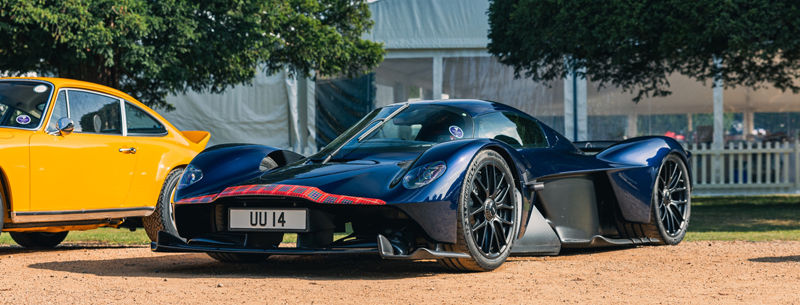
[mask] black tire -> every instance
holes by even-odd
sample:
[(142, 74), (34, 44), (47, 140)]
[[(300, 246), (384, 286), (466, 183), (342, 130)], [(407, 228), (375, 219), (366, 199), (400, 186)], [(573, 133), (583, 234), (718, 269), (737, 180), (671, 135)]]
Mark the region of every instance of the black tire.
[(269, 254), (249, 253), (226, 253), (210, 252), (206, 252), (209, 256), (221, 262), (232, 263), (257, 263), (265, 261), (270, 255)]
[(520, 210), (519, 202), (515, 197), (516, 189), (512, 173), (501, 155), (491, 150), (483, 150), (475, 157), (469, 167), (464, 180), (457, 210), (458, 217), (457, 226), (457, 242), (452, 245), (443, 245), (446, 251), (470, 254), (470, 258), (448, 259), (440, 259), (439, 262), (449, 269), (460, 271), (491, 271), (501, 266), (506, 260), (510, 253), (520, 225), (518, 214)]
[(4, 225), (4, 219), (7, 214), (7, 210), (5, 208), (5, 195), (4, 184), (1, 177), (0, 178), (0, 214), (0, 226), (0, 234), (2, 234), (2, 230)]
[(171, 171), (166, 177), (160, 193), (158, 199), (155, 210), (151, 215), (142, 219), (144, 228), (151, 241), (157, 242), (158, 231), (164, 231), (173, 235), (178, 236), (174, 218), (174, 207), (171, 201), (173, 193), (184, 171), (183, 167)]
[(645, 237), (659, 239), (653, 244), (660, 245), (677, 245), (684, 239), (689, 224), (691, 205), (691, 186), (689, 174), (686, 164), (680, 157), (674, 154), (669, 154), (662, 163), (653, 189), (651, 204), (651, 222), (640, 226)]
[(9, 232), (13, 240), (18, 244), (26, 248), (52, 248), (58, 245), (65, 239), (69, 232), (68, 230), (63, 232), (52, 233), (44, 232)]

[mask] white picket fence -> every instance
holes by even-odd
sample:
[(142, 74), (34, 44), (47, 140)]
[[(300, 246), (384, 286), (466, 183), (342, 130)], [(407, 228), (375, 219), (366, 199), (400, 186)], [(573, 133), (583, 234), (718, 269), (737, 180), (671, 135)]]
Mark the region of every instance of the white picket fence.
[(715, 149), (706, 144), (693, 144), (688, 148), (692, 153), (691, 168), (694, 179), (694, 195), (747, 195), (770, 194), (800, 194), (800, 142), (796, 141), (792, 144), (787, 142), (779, 143), (768, 142), (730, 143), (723, 149)]

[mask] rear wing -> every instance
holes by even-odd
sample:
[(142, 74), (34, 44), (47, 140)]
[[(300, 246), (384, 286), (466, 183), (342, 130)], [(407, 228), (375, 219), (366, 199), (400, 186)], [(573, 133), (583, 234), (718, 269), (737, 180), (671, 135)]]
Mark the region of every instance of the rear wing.
[(594, 154), (598, 153), (618, 142), (616, 141), (577, 141), (572, 143), (585, 153)]
[(183, 136), (192, 143), (193, 148), (198, 152), (202, 151), (206, 146), (210, 138), (210, 133), (206, 131), (180, 131)]

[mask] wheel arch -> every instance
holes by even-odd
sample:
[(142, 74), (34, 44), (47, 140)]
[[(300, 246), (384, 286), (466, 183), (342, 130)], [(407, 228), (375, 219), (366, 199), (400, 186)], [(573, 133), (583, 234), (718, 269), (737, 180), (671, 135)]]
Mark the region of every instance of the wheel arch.
[(160, 176), (158, 181), (162, 183), (160, 184), (163, 184), (166, 178), (169, 174), (175, 170), (179, 169), (183, 169), (187, 167), (190, 164), (181, 162), (181, 163), (176, 164), (166, 170), (162, 177), (161, 178)]
[(525, 185), (523, 176), (527, 168), (526, 160), (514, 149), (499, 141), (490, 139), (464, 139), (439, 143), (421, 154), (405, 171), (397, 175), (402, 177), (410, 170), (420, 165), (443, 160), (447, 165), (447, 169), (441, 177), (435, 180), (425, 188), (431, 190), (447, 190), (441, 192), (442, 197), (434, 196), (425, 192), (420, 192), (421, 196), (417, 198), (411, 198), (409, 202), (421, 202), (413, 200), (431, 201), (427, 198), (442, 198), (451, 203), (450, 208), (446, 213), (448, 221), (452, 219), (452, 226), (448, 225), (442, 231), (448, 233), (439, 238), (433, 238), (445, 243), (454, 243), (456, 239), (456, 208), (461, 192), (461, 188), (467, 176), (469, 167), (481, 151), (490, 150), (500, 156), (506, 163), (511, 173), (514, 185), (517, 187), (523, 198), (521, 215), (522, 219), (520, 231), (523, 231), (529, 219), (532, 206), (532, 196)]
[[(4, 169), (0, 165), (0, 196), (3, 196), (0, 199), (3, 203), (2, 209), (2, 217), (10, 219), (9, 212), (12, 211), (13, 202), (11, 199), (12, 197), (10, 193), (11, 189), (9, 185), (8, 178)], [(2, 229), (2, 225), (0, 225), (0, 229)]]
[(163, 177), (159, 177), (158, 182), (159, 180), (159, 184), (163, 186), (166, 181), (166, 179), (169, 175), (171, 173), (176, 170), (181, 169), (185, 169), (190, 164), (181, 162), (173, 166), (164, 172)]
[(618, 169), (611, 169), (606, 171), (623, 215), (624, 220), (637, 223), (648, 223), (650, 219), (650, 207), (652, 196), (652, 186), (656, 178), (657, 172), (667, 157), (672, 154), (677, 154), (689, 169), (689, 178), (693, 179), (688, 161), (690, 156), (680, 144), (674, 139), (662, 136), (644, 136), (618, 142), (594, 156), (599, 160), (613, 164), (620, 164), (630, 166), (630, 168)]
[(462, 180), (466, 178), (467, 171), (466, 170), (480, 152), (487, 149), (495, 152), (499, 154), (507, 164), (511, 172), (515, 185), (526, 199), (527, 188), (522, 177), (529, 167), (528, 163), (517, 151), (506, 144), (493, 139), (474, 139), (467, 142), (459, 141), (453, 141), (438, 144), (417, 158), (409, 169), (421, 164), (442, 160), (447, 161), (448, 171), (454, 169), (458, 171), (458, 177)]
[(163, 172), (163, 174), (159, 174), (156, 181), (158, 182), (159, 187), (159, 191), (166, 181), (166, 179), (169, 175), (169, 174), (178, 169), (182, 169), (186, 168), (189, 164), (184, 162), (180, 162), (178, 163), (173, 165)]
[(522, 194), (524, 184), (520, 176), (519, 170), (517, 166), (518, 162), (514, 160), (514, 159), (508, 151), (498, 145), (490, 145), (483, 148), (494, 151), (501, 155), (505, 162), (509, 165), (509, 169), (511, 169), (513, 181)]
[(521, 201), (520, 219), (521, 221), (517, 238), (522, 238), (528, 229), (535, 207), (535, 195), (528, 186), (522, 175), (526, 175), (527, 170), (530, 166), (527, 162), (517, 151), (512, 149), (516, 156), (511, 153), (509, 149), (497, 143), (492, 143), (481, 148), (491, 150), (500, 155), (508, 165), (518, 191), (521, 196)]

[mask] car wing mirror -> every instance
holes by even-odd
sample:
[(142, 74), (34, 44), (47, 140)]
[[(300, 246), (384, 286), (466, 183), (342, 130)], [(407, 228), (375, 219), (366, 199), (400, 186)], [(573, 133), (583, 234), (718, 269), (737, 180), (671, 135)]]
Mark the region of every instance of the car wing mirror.
[(64, 118), (60, 118), (57, 122), (57, 128), (60, 133), (60, 135), (64, 136), (68, 135), (74, 131), (74, 124), (72, 120), (66, 117), (62, 117)]

